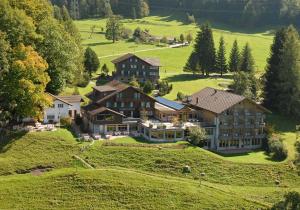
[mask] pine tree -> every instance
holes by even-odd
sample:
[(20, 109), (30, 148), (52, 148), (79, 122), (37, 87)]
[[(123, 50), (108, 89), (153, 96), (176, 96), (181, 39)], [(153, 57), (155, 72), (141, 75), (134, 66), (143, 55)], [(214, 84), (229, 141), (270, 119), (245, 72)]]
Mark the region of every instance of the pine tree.
[(180, 36), (180, 42), (183, 43), (184, 43), (185, 39), (184, 35), (182, 33)]
[(194, 48), (195, 48), (195, 52), (197, 55), (198, 62), (200, 67), (203, 74), (209, 76), (210, 73), (214, 71), (214, 68), (216, 63), (216, 59), (214, 42), (212, 30), (208, 24), (205, 24), (201, 26), (201, 30), (198, 32), (197, 37), (195, 41), (196, 42)]
[(274, 101), (276, 110), (284, 114), (292, 116), (300, 119), (300, 46), (299, 35), (297, 31), (294, 27), (291, 26), (287, 28), (286, 34), (286, 38), (284, 42), (280, 57), (279, 70), (278, 75), (280, 79), (275, 85), (275, 89), (277, 97), (276, 101)]
[(268, 64), (267, 62), (266, 72), (264, 76), (265, 83), (264, 86), (264, 105), (270, 109), (274, 109), (277, 99), (277, 94), (276, 85), (280, 80), (279, 74), (280, 68), (279, 69), (280, 60), (282, 53), (283, 45), (285, 41), (287, 32), (286, 28), (282, 28), (276, 32), (273, 43), (271, 47), (271, 54), (269, 59), (268, 57)]
[(253, 72), (255, 71), (254, 66), (255, 63), (252, 55), (251, 49), (248, 43), (247, 43), (243, 49), (242, 53), (240, 69), (241, 71), (250, 72), (248, 73)]
[(91, 77), (92, 73), (92, 72), (96, 72), (100, 65), (100, 62), (98, 57), (96, 53), (89, 47), (88, 47), (85, 52), (84, 57), (85, 57), (84, 64), (86, 70), (89, 74)]
[(193, 74), (200, 73), (200, 68), (199, 66), (197, 54), (194, 52), (192, 52), (188, 59), (188, 60), (183, 70), (186, 72), (193, 72)]
[(216, 69), (221, 75), (222, 77), (224, 72), (225, 73), (226, 73), (228, 68), (226, 60), (226, 53), (225, 44), (223, 36), (220, 39), (218, 53), (217, 52), (216, 63)]
[(240, 59), (240, 54), (238, 46), (237, 40), (235, 40), (232, 47), (230, 55), (229, 64), (229, 69), (231, 72), (235, 72), (239, 71)]

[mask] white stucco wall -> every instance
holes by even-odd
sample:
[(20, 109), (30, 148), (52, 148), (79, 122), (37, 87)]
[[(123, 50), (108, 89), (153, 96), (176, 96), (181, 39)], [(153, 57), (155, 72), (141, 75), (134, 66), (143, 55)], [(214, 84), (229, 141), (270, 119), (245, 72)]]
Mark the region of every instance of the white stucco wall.
[[(54, 116), (53, 122), (57, 123), (58, 121), (59, 123), (59, 119), (70, 116), (69, 115), (69, 110), (76, 110), (79, 115), (80, 111), (80, 103), (73, 103), (72, 106), (63, 102), (59, 100), (55, 100), (53, 104), (54, 104), (54, 107), (47, 108), (44, 112), (44, 123), (49, 123), (50, 119), (49, 120), (47, 116)], [(58, 107), (58, 104), (63, 104), (63, 107), (61, 108)]]

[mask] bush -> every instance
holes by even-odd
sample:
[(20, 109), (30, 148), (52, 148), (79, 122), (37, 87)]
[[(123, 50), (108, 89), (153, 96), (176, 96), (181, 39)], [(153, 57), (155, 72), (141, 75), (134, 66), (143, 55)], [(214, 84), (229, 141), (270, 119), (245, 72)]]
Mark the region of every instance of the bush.
[(83, 122), (83, 120), (81, 116), (80, 115), (76, 115), (75, 120), (76, 125), (80, 126)]
[(160, 80), (162, 81), (158, 81), (158, 84), (159, 96), (163, 96), (168, 94), (172, 91), (173, 87), (171, 83), (170, 85), (166, 80)]
[(177, 95), (177, 100), (179, 101), (183, 101), (186, 96), (181, 92), (178, 92)]
[(63, 117), (65, 118), (61, 118), (60, 121), (61, 126), (68, 128), (70, 128), (72, 123), (72, 119), (69, 117)]
[(268, 142), (269, 152), (271, 156), (274, 160), (283, 160), (287, 158), (288, 152), (285, 146), (280, 138), (274, 135), (270, 137), (269, 136)]
[(132, 32), (133, 33), (131, 29), (127, 28), (123, 28), (121, 33), (121, 37), (124, 39), (128, 39), (132, 36)]
[(300, 208), (300, 194), (298, 192), (294, 191), (290, 192), (289, 192), (285, 195), (284, 196), (284, 200), (277, 203), (270, 209), (272, 210), (299, 210)]
[(150, 83), (152, 82), (148, 80), (148, 82), (147, 80), (143, 87), (143, 91), (144, 93), (149, 94), (153, 91), (154, 88), (152, 83)]
[(193, 127), (189, 128), (189, 140), (193, 145), (203, 147), (204, 145), (204, 143), (206, 139), (206, 133), (205, 129), (204, 129), (201, 127)]
[(84, 72), (81, 78), (80, 78), (77, 85), (80, 87), (85, 87), (89, 84), (90, 78), (89, 74), (85, 72), (85, 74)]

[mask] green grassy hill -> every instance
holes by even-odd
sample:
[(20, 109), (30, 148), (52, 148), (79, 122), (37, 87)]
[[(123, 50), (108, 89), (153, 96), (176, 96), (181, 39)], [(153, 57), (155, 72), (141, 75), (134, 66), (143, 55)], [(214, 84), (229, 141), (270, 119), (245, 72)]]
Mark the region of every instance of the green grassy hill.
[[(105, 39), (104, 31), (106, 23), (106, 19), (91, 19), (76, 21), (77, 26), (81, 32), (83, 44), (86, 47), (90, 46), (94, 49), (100, 58), (101, 65), (107, 64), (112, 72), (114, 68), (111, 61), (122, 54), (130, 52), (142, 57), (156, 57), (160, 59), (162, 65), (160, 74), (162, 79), (166, 79), (173, 84), (173, 91), (165, 97), (175, 100), (178, 90), (188, 95), (208, 86), (210, 87), (221, 88), (231, 83), (231, 77), (217, 78), (201, 78), (182, 71), (189, 56), (193, 49), (193, 46), (174, 49), (145, 44), (136, 44), (135, 42), (119, 41), (114, 44), (110, 41)], [(241, 48), (248, 41), (253, 51), (253, 55), (256, 62), (257, 74), (261, 74), (264, 70), (272, 41), (274, 35), (264, 31), (260, 33), (256, 32), (250, 33), (232, 32), (227, 30), (215, 28), (214, 30), (215, 44), (217, 48), (220, 36), (224, 36), (227, 52), (227, 56), (229, 56), (233, 41), (237, 39)], [(199, 28), (193, 24), (186, 24), (179, 19), (175, 19), (170, 16), (151, 16), (137, 20), (131, 20), (127, 19), (123, 20), (124, 27), (129, 28), (133, 30), (139, 26), (142, 29), (149, 29), (151, 34), (159, 36), (169, 36), (179, 38), (180, 34), (185, 34), (192, 33), (194, 38)], [(86, 88), (78, 90), (84, 95), (91, 90), (91, 84)], [(91, 37), (91, 27), (96, 26), (95, 32)], [(69, 93), (74, 89), (67, 89), (66, 92)]]
[[(165, 144), (151, 144), (130, 138), (125, 138), (102, 142), (95, 142), (92, 146), (87, 147), (88, 143), (78, 143), (69, 131), (61, 129), (54, 132), (31, 133), (19, 135), (0, 145), (0, 209), (43, 209), (47, 208), (58, 209), (76, 208), (81, 209), (91, 208), (102, 209), (166, 209), (218, 209), (255, 209), (270, 206), (277, 201), (288, 191), (295, 190), (300, 192), (300, 179), (290, 161), (253, 164), (251, 160), (247, 163), (228, 161), (226, 158), (202, 149), (191, 146), (185, 142)], [(90, 169), (84, 168), (82, 163), (74, 160), (73, 155), (78, 155), (96, 169)], [(192, 170), (190, 174), (183, 174), (182, 170), (185, 165), (189, 165)], [(36, 168), (48, 168), (51, 172), (36, 172)], [(202, 172), (206, 173), (204, 177), (199, 177)], [(280, 181), (279, 185), (275, 184), (276, 180)], [(82, 147), (88, 148), (83, 152)]]

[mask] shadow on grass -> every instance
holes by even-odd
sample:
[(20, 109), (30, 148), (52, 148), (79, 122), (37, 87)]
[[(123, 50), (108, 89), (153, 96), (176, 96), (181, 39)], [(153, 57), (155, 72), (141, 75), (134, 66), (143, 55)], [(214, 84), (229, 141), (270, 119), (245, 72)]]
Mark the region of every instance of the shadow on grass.
[(98, 46), (109, 45), (113, 43), (110, 41), (106, 42), (99, 42), (86, 44), (84, 45), (91, 47)]
[(300, 124), (300, 120), (298, 120), (298, 121), (294, 119), (290, 116), (284, 116), (279, 114), (275, 112), (273, 112), (273, 114), (268, 115), (267, 118), (267, 123), (274, 126), (275, 131), (282, 133), (285, 132), (295, 132), (296, 130), (296, 125), (298, 125)]
[(218, 75), (206, 76), (205, 76), (198, 74), (177, 74), (179, 75), (174, 75), (164, 78), (169, 82), (181, 82), (197, 80), (206, 79), (231, 79), (234, 77), (231, 75), (223, 75), (222, 77)]
[(272, 158), (270, 155), (270, 154), (263, 150), (259, 149), (258, 150), (254, 150), (245, 152), (229, 154), (224, 153), (214, 152), (216, 154), (223, 157), (228, 158), (232, 158), (236, 157), (238, 158), (240, 157), (247, 158), (247, 156), (249, 156), (254, 153), (264, 152), (264, 155), (267, 156), (263, 159), (274, 162), (275, 163), (279, 163), (284, 161), (285, 160), (280, 160)]
[(13, 132), (9, 134), (2, 134), (1, 132), (0, 136), (1, 134), (0, 141), (0, 153), (4, 153), (10, 149), (14, 142), (20, 139), (25, 135), (28, 133), (23, 131), (21, 132)]

